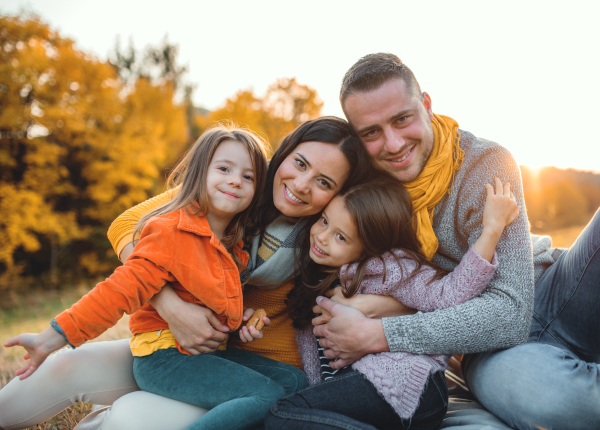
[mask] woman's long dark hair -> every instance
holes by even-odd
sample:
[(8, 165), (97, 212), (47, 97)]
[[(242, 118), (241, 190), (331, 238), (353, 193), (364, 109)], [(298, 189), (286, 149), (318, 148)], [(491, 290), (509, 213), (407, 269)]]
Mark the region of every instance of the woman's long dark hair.
[(332, 144), (338, 146), (350, 165), (350, 173), (342, 188), (342, 191), (363, 180), (367, 177), (371, 169), (369, 155), (362, 143), (348, 122), (340, 118), (329, 116), (307, 121), (299, 126), (285, 138), (270, 160), (264, 190), (254, 208), (252, 216), (252, 226), (247, 233), (254, 234), (258, 233), (263, 234), (267, 226), (277, 218), (282, 213), (274, 206), (273, 195), (273, 188), (275, 175), (282, 162), (303, 142), (320, 142)]
[[(364, 182), (341, 192), (337, 197), (342, 198), (347, 209), (356, 225), (359, 238), (364, 246), (364, 250), (351, 283), (344, 293), (345, 297), (350, 297), (356, 293), (363, 279), (366, 265), (371, 258), (380, 258), (384, 265), (384, 283), (386, 270), (383, 254), (394, 249), (402, 249), (405, 255), (401, 258), (415, 260), (416, 267), (412, 274), (402, 274), (409, 278), (424, 265), (434, 268), (436, 272), (429, 282), (443, 277), (448, 272), (437, 265), (429, 261), (420, 253), (421, 245), (416, 235), (413, 219), (412, 201), (408, 192), (402, 183), (391, 174), (373, 169), (370, 177)], [(315, 304), (316, 298), (330, 288), (335, 279), (339, 277), (343, 285), (347, 274), (340, 272), (339, 268), (332, 268), (316, 264), (309, 258), (310, 240), (310, 229), (321, 215), (312, 218), (299, 234), (297, 242), (299, 274), (296, 278), (295, 285), (288, 295), (287, 306), (295, 327), (300, 328), (307, 326), (313, 317), (312, 308)]]

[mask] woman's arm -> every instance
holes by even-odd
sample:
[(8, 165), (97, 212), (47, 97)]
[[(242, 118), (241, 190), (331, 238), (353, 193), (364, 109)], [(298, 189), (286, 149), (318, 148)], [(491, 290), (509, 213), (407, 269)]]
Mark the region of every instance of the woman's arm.
[(160, 292), (150, 299), (150, 303), (164, 320), (169, 324), (169, 328), (178, 342), (185, 350), (194, 355), (202, 353), (214, 352), (222, 342), (228, 338), (229, 329), (221, 323), (210, 309), (183, 301), (169, 285), (165, 285)]
[[(135, 227), (141, 218), (148, 213), (170, 201), (177, 189), (165, 192), (159, 195), (145, 201), (131, 208), (124, 212), (112, 222), (107, 233), (108, 238), (116, 254), (120, 257), (121, 261), (125, 261), (124, 255), (122, 256), (123, 249), (132, 242)], [(130, 255), (133, 248), (132, 244), (129, 252), (126, 256)]]

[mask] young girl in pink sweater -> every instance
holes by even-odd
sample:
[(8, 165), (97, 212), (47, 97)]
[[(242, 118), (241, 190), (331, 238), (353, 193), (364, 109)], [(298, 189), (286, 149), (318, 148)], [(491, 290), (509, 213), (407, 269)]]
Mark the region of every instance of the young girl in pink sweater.
[[(340, 370), (333, 370), (312, 332), (313, 307), (317, 297), (339, 284), (346, 299), (357, 293), (389, 295), (411, 308), (424, 312), (451, 307), (472, 299), (481, 293), (492, 278), (498, 263), (495, 256), (495, 248), (504, 228), (518, 216), (520, 210), (508, 184), (503, 185), (497, 178), (495, 191), (488, 183), (482, 233), (452, 273), (423, 258), (419, 251), (421, 247), (413, 227), (411, 198), (405, 188), (397, 179), (386, 173), (376, 173), (372, 179), (335, 197), (312, 226), (304, 232), (300, 258), (301, 273), (294, 289), (290, 292), (288, 306), (298, 332), (298, 342), (304, 368), (312, 387), (279, 401), (272, 407), (265, 423), (267, 429), (402, 428), (438, 429), (447, 409), (448, 396), (443, 372), (449, 360), (449, 356), (388, 352), (367, 355), (352, 365)], [(317, 306), (314, 311), (324, 312)]]

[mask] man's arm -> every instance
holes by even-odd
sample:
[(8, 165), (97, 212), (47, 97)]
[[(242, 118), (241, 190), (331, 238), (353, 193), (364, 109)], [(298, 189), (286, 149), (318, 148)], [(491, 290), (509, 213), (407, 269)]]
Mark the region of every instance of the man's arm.
[[(404, 351), (419, 354), (451, 354), (470, 353), (511, 347), (525, 341), (529, 332), (533, 308), (533, 262), (530, 236), (518, 166), (508, 151), (497, 145), (493, 144), (473, 157), (467, 158), (449, 196), (442, 202), (434, 217), (434, 225), (439, 225), (440, 231), (435, 231), (440, 241), (440, 260), (435, 260), (441, 264), (453, 260), (457, 262), (478, 237), (482, 229), (482, 217), (485, 198), (485, 183), (491, 183), (495, 177), (510, 183), (518, 203), (522, 208), (521, 214), (503, 233), (497, 247), (499, 266), (494, 277), (482, 295), (465, 303), (445, 310), (383, 319), (381, 328), (367, 323), (360, 329), (331, 324), (315, 328), (315, 335), (323, 337), (321, 345), (330, 349), (325, 351), (327, 357), (344, 359), (337, 367), (351, 363), (366, 354), (385, 350), (384, 343), (392, 351)], [(338, 316), (349, 314), (349, 310), (338, 307)], [(453, 229), (451, 237), (444, 237), (444, 231)]]
[(518, 218), (504, 230), (496, 248), (499, 264), (495, 275), (482, 295), (458, 306), (429, 313), (420, 313), (409, 316), (383, 319), (383, 328), (391, 351), (404, 351), (419, 354), (461, 354), (508, 348), (524, 342), (528, 337), (533, 309), (533, 263), (532, 248), (519, 168), (509, 152), (498, 145), (489, 143), (488, 147), (467, 159), (449, 196), (434, 216), (434, 224), (440, 244), (439, 254), (434, 260), (443, 264), (453, 258), (458, 260), (481, 234), (485, 196), (485, 183), (492, 183), (494, 177), (500, 178), (503, 183), (509, 182), (519, 205), (522, 209)]

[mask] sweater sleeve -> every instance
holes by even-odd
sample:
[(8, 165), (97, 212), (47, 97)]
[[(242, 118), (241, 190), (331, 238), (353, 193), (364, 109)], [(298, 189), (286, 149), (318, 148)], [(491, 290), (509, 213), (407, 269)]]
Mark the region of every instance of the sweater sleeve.
[[(448, 308), (465, 302), (479, 295), (486, 287), (492, 278), (498, 264), (496, 254), (491, 264), (480, 256), (471, 245), (469, 250), (454, 271), (439, 279), (429, 282), (435, 271), (430, 266), (422, 266), (418, 273), (409, 278), (405, 277), (398, 287), (391, 290), (391, 295), (409, 307), (424, 312), (430, 312), (435, 310)], [(407, 273), (415, 267), (414, 262), (402, 258)]]
[(391, 351), (403, 351), (418, 354), (461, 354), (508, 348), (524, 342), (528, 337), (533, 309), (533, 261), (532, 248), (519, 168), (509, 152), (497, 144), (484, 141), (483, 149), (478, 149), (465, 160), (449, 196), (439, 204), (434, 215), (434, 227), (440, 243), (440, 248), (434, 260), (448, 268), (460, 260), (477, 239), (482, 231), (482, 219), (485, 200), (485, 183), (492, 183), (496, 176), (504, 183), (510, 182), (512, 191), (522, 209), (518, 218), (504, 230), (496, 248), (499, 266), (487, 289), (480, 296), (459, 305), (434, 312), (382, 319), (386, 339)]
[(111, 276), (98, 284), (87, 294), (69, 309), (64, 311), (55, 318), (56, 322), (63, 331), (68, 342), (74, 346), (79, 346), (88, 340), (95, 338), (117, 323), (124, 313), (131, 314), (145, 304), (167, 283), (175, 280), (169, 271), (172, 262), (173, 234), (173, 229), (158, 219), (153, 219), (148, 222), (144, 228), (134, 252), (123, 266), (117, 268)]
[(114, 250), (118, 257), (125, 246), (133, 241), (133, 235), (135, 227), (140, 219), (145, 215), (155, 209), (165, 204), (171, 200), (173, 195), (172, 191), (166, 191), (166, 192), (147, 200), (127, 210), (114, 220), (108, 230), (107, 235), (110, 242)]

